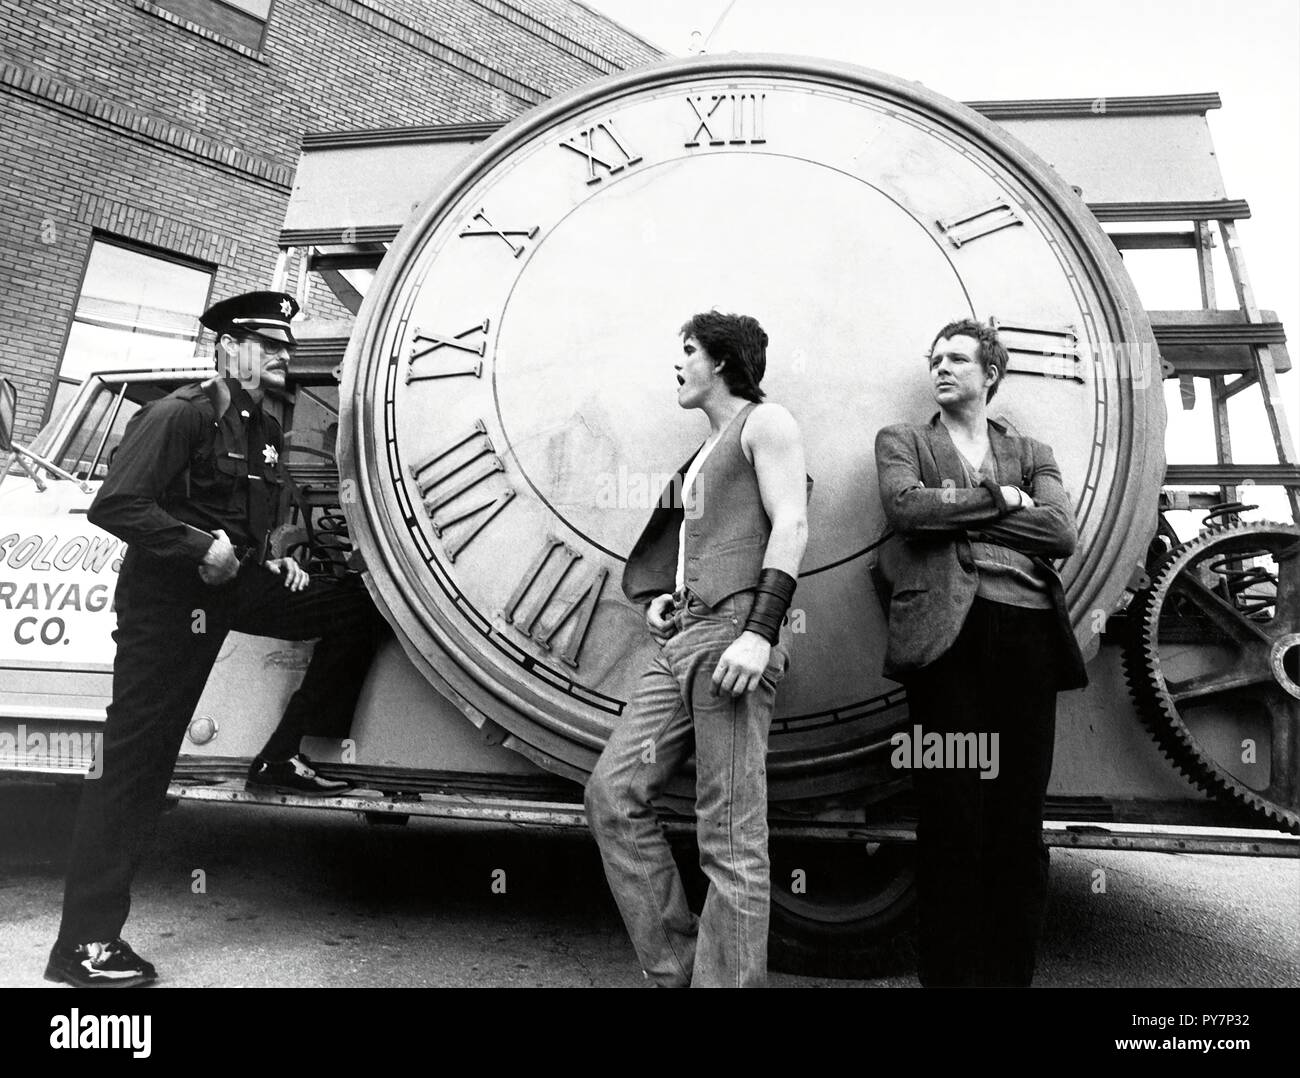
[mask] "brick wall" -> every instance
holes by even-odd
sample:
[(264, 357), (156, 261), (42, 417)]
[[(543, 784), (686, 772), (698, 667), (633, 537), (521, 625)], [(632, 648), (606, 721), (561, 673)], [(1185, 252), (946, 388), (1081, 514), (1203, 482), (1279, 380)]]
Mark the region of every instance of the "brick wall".
[[(267, 285), (274, 269), (279, 232), (303, 132), (508, 119), (531, 105), (582, 82), (658, 58), (653, 48), (571, 0), (275, 0), (260, 50), (242, 47), (211, 33), (198, 33), (152, 0), (0, 0), (0, 141), (4, 167), (0, 182), (0, 372), (20, 388), (19, 440), (30, 440), (43, 422), (93, 234), (122, 237), (217, 266), (214, 296)], [(308, 313), (316, 317), (341, 318), (346, 312), (316, 280)]]

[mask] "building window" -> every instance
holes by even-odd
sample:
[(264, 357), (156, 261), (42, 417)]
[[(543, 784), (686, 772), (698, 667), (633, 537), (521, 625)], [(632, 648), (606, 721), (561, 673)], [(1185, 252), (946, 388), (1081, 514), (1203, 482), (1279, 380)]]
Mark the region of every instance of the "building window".
[(196, 342), (200, 329), (198, 318), (207, 305), (213, 278), (213, 268), (155, 254), (101, 238), (94, 240), (59, 372), (52, 415), (56, 415), (93, 371), (208, 366), (207, 361), (195, 363)]
[(272, 0), (152, 0), (155, 6), (255, 51), (260, 49)]

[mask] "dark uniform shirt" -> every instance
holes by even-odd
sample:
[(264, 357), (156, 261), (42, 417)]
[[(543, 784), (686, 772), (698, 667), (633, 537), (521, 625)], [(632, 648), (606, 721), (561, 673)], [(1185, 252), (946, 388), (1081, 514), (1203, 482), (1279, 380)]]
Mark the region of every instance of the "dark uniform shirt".
[(214, 530), (224, 529), (234, 547), (263, 553), (264, 539), (274, 521), (279, 489), (277, 462), (283, 446), (281, 427), (273, 417), (264, 413), (236, 380), (226, 379), (231, 403), (218, 420), (214, 403), (196, 382), (142, 408), (129, 422), (109, 472), (89, 510), (88, 520), (138, 549), (160, 558), (201, 563), (212, 542)]

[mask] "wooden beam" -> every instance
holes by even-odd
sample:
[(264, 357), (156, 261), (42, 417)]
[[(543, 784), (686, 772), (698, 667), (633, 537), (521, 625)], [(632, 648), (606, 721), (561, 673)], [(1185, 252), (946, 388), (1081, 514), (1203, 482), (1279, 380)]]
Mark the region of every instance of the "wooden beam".
[(505, 125), (502, 121), (475, 123), (343, 130), (332, 132), (308, 132), (303, 135), (300, 144), (303, 151), (326, 148), (346, 148), (398, 143), (405, 144), (450, 141), (476, 142), (485, 140)]
[(353, 269), (376, 269), (387, 252), (383, 249), (371, 251), (362, 251), (342, 253), (313, 253), (309, 259), (309, 270), (320, 272)]
[[(1110, 96), (1090, 98), (969, 101), (965, 104), (987, 118), (995, 120), (1103, 116), (1177, 114), (1203, 115), (1209, 110), (1221, 108), (1221, 99), (1217, 92), (1170, 95)], [(394, 143), (403, 144), (449, 141), (475, 142), (484, 140), (505, 126), (503, 122), (486, 122), (344, 130), (328, 132), (308, 132), (302, 135), (301, 149), (341, 148)]]
[(1157, 312), (1149, 312), (1152, 317), (1152, 329), (1161, 344), (1214, 345), (1222, 346), (1284, 344), (1286, 340), (1285, 329), (1280, 322), (1268, 322), (1227, 324), (1210, 322), (1192, 323), (1169, 323), (1156, 321)]
[[(1287, 416), (1278, 385), (1276, 371), (1268, 343), (1254, 345), (1256, 371), (1279, 460), (1285, 465), (1295, 467), (1297, 459)], [(1225, 253), (1243, 313), (1249, 322), (1258, 323), (1261, 318), (1240, 247), (1235, 221), (1221, 220), (1219, 225), (1224, 241)], [(1287, 491), (1294, 521), (1300, 524), (1300, 491), (1293, 487)]]
[(322, 229), (285, 229), (280, 232), (278, 242), (280, 247), (348, 245), (366, 243), (387, 243), (395, 239), (401, 228), (400, 224), (375, 226), (345, 227)]
[[(1221, 464), (1231, 464), (1233, 460), (1229, 418), (1227, 404), (1228, 398), (1225, 391), (1225, 380), (1222, 374), (1216, 374), (1210, 377), (1212, 415), (1215, 435), (1217, 462)], [(1238, 501), (1237, 488), (1233, 483), (1220, 487), (1223, 503), (1229, 503)]]
[[(1290, 370), (1290, 361), (1285, 345), (1285, 332), (1273, 311), (1260, 312), (1268, 321), (1255, 324), (1247, 323), (1239, 310), (1211, 310), (1197, 309), (1147, 311), (1164, 361), (1172, 367), (1172, 373), (1204, 376), (1255, 373), (1254, 345), (1261, 343), (1270, 344), (1276, 371)], [(1224, 385), (1228, 396), (1233, 395), (1235, 382)]]
[(1212, 234), (1207, 222), (1197, 220), (1194, 224), (1198, 265), (1198, 274), (1201, 291), (1203, 308), (1211, 310), (1217, 308), (1212, 252), (1213, 247)]
[(1226, 463), (1222, 464), (1195, 464), (1167, 465), (1164, 479), (1165, 485), (1191, 485), (1204, 483), (1219, 486), (1238, 484), (1247, 479), (1262, 485), (1286, 486), (1293, 491), (1300, 486), (1300, 466), (1292, 464), (1250, 464)]
[(1225, 385), (1225, 397), (1230, 398), (1245, 389), (1249, 388), (1257, 383), (1257, 376), (1254, 370), (1252, 369)]
[(1250, 208), (1245, 200), (1218, 200), (1214, 201), (1126, 202), (1087, 203), (1098, 221), (1194, 221), (1198, 220), (1217, 221), (1248, 219), (1251, 215)]
[(969, 101), (964, 104), (988, 118), (997, 120), (1130, 115), (1183, 114), (1204, 115), (1208, 110), (1221, 108), (1221, 100), (1217, 92), (1172, 95), (1106, 96), (1083, 98)]
[(1138, 249), (1145, 250), (1196, 248), (1197, 244), (1196, 234), (1192, 232), (1133, 232), (1129, 233), (1107, 233), (1118, 250)]
[(355, 316), (359, 313), (364, 297), (338, 270), (328, 269), (321, 271), (322, 278), (338, 300), (345, 307)]

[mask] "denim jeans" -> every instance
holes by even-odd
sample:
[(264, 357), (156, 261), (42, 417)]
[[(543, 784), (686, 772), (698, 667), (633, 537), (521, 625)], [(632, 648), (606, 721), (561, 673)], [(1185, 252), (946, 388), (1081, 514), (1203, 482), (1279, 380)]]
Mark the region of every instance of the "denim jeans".
[[(766, 980), (770, 879), (767, 815), (766, 751), (776, 689), (787, 668), (788, 649), (776, 644), (758, 687), (738, 698), (724, 692), (713, 695), (711, 679), (722, 653), (741, 633), (753, 601), (753, 592), (742, 592), (710, 608), (688, 593), (675, 614), (677, 630), (662, 646), (641, 677), (630, 704), (611, 735), (586, 787), (587, 816), (603, 858), (606, 876), (644, 970), (657, 985), (668, 987), (762, 986)], [(680, 876), (651, 804), (690, 755), (695, 750), (697, 832), (701, 866), (708, 880), (707, 897), (699, 919), (689, 910)]]

